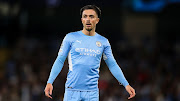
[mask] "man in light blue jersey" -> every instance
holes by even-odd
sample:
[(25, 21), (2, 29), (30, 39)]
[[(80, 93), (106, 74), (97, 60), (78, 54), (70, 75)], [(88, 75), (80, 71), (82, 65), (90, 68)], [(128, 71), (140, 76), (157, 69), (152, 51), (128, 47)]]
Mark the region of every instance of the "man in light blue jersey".
[(66, 80), (65, 88), (64, 101), (99, 101), (98, 78), (99, 80), (99, 71), (101, 59), (102, 55), (109, 69), (115, 78), (124, 86), (126, 90), (130, 95), (129, 99), (133, 98), (135, 95), (135, 91), (129, 84), (124, 76), (122, 71), (116, 62), (113, 56), (110, 44), (107, 38), (104, 37), (95, 32), (96, 26), (96, 25), (99, 21), (99, 19), (101, 12), (99, 8), (97, 6), (93, 5), (88, 5), (81, 8), (80, 13), (82, 16), (81, 20), (83, 25), (83, 30), (75, 32), (68, 33), (63, 40), (63, 41), (59, 50), (58, 55), (52, 67), (51, 71), (45, 90), (45, 95), (50, 98), (51, 98), (53, 87), (53, 82), (60, 72), (63, 66), (65, 60), (68, 55), (69, 71), (67, 77), (67, 82)]

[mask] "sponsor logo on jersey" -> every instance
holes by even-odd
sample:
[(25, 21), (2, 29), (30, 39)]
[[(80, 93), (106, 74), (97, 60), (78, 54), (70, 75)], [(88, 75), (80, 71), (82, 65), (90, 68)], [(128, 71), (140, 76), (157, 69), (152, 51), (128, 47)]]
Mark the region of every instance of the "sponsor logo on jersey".
[(95, 58), (97, 54), (101, 54), (100, 50), (91, 49), (83, 48), (76, 48), (75, 51), (80, 53), (80, 55), (82, 55), (95, 56)]

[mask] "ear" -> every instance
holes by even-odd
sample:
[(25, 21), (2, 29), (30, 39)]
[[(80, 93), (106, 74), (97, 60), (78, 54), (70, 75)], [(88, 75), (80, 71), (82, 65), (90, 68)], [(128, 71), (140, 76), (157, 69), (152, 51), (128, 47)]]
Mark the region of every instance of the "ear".
[(100, 19), (98, 17), (96, 23), (97, 25)]
[(81, 22), (83, 23), (82, 19), (83, 20), (81, 17)]

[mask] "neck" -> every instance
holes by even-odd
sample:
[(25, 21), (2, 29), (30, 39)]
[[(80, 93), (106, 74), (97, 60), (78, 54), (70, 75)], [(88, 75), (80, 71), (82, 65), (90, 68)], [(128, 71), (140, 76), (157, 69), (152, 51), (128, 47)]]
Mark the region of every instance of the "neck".
[(95, 34), (95, 29), (90, 30), (92, 31), (87, 31), (84, 27), (82, 31), (85, 35), (92, 36), (96, 35)]

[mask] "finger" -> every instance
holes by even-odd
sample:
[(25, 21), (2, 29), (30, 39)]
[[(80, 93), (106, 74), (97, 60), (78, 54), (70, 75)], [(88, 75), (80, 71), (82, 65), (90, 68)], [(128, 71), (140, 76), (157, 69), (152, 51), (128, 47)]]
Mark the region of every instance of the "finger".
[(127, 98), (130, 99), (132, 98), (132, 93), (133, 92), (129, 91), (128, 92), (130, 96), (130, 97)]
[(45, 91), (45, 95), (50, 98), (52, 99), (53, 98), (49, 95), (49, 91)]
[(51, 99), (53, 98), (49, 95), (48, 97)]
[(136, 94), (132, 94), (131, 96), (130, 94), (130, 97), (127, 98), (130, 99), (134, 97), (135, 95)]
[(48, 94), (46, 94), (46, 96), (52, 99), (52, 97)]
[(53, 98), (49, 95), (46, 97), (49, 97), (51, 99)]
[(127, 98), (130, 99), (134, 96), (130, 95), (131, 96)]
[(132, 90), (131, 91), (130, 97), (127, 98), (130, 99), (134, 97), (135, 96), (135, 92), (136, 91)]
[(132, 89), (132, 93), (135, 97), (136, 94), (134, 89)]
[(50, 95), (52, 95), (52, 89), (50, 89)]
[(133, 94), (131, 90), (128, 90), (128, 92), (131, 96)]

